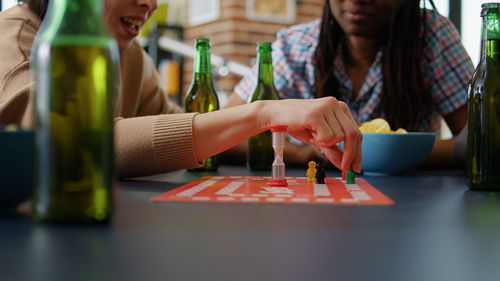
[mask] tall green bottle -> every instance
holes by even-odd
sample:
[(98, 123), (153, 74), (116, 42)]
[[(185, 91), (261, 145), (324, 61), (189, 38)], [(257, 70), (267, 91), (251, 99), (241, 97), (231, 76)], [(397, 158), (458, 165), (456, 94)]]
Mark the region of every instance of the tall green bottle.
[[(270, 42), (258, 42), (258, 66), (257, 85), (252, 96), (251, 101), (252, 102), (259, 100), (279, 100), (279, 95), (274, 85), (272, 59), (272, 50)], [(272, 134), (269, 130), (251, 137), (248, 142), (248, 146), (247, 165), (250, 170), (259, 170), (270, 171), (271, 169), (274, 158), (274, 152), (272, 146)]]
[(480, 61), (472, 78), (468, 94), (468, 112), (467, 161), (467, 183), (470, 189), (474, 190), (478, 189), (485, 190), (500, 190), (500, 3), (490, 3), (482, 5), (482, 9), (481, 16), (483, 17), (482, 30), (481, 53)]
[(41, 222), (96, 223), (109, 222), (112, 214), (113, 162), (113, 103), (116, 92), (115, 78), (119, 53), (114, 39), (110, 36), (102, 15), (102, 0), (51, 0), (45, 18), (36, 38), (32, 53), (32, 70), (34, 74), (35, 88), (36, 125), (34, 219)]
[[(208, 38), (197, 38), (195, 42), (196, 53), (195, 58), (194, 71), (192, 83), (187, 95), (185, 102), (185, 112), (194, 112), (205, 113), (219, 110), (219, 100), (214, 88), (211, 71), (210, 42)], [(204, 166), (196, 169), (189, 169), (192, 171), (217, 171), (219, 164), (219, 156), (215, 155), (206, 159)]]

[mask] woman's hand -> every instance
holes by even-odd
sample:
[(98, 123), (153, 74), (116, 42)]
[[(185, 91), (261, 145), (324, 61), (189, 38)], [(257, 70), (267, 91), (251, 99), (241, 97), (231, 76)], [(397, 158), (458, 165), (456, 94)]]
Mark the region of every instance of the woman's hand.
[[(348, 170), (352, 167), (354, 171), (360, 172), (361, 166), (361, 147), (362, 135), (346, 104), (331, 97), (318, 98), (320, 99), (299, 100), (291, 99), (276, 101), (259, 101), (263, 104), (259, 116), (261, 124), (266, 128), (272, 125), (288, 125), (288, 133), (295, 138), (303, 142), (315, 145), (320, 148), (325, 155), (335, 166), (344, 171)], [(344, 152), (336, 144), (344, 140)]]

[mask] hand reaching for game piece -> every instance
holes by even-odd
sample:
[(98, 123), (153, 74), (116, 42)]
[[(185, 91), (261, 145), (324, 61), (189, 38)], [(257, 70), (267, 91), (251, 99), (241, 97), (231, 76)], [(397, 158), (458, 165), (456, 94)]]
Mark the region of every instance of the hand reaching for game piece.
[[(195, 149), (199, 158), (203, 159), (223, 151), (243, 141), (249, 137), (266, 130), (273, 125), (288, 125), (288, 133), (297, 139), (307, 143), (315, 145), (320, 148), (327, 158), (340, 169), (347, 171), (352, 166), (355, 171), (359, 173), (361, 166), (361, 147), (362, 135), (346, 104), (331, 97), (325, 97), (316, 99), (302, 100), (293, 99), (281, 100), (265, 100), (228, 108), (213, 112), (197, 115), (195, 118), (193, 130)], [(344, 152), (336, 144), (344, 140)]]
[[(294, 109), (283, 108), (289, 112), (281, 112), (278, 107), (273, 107), (274, 114), (270, 120), (271, 124), (282, 123), (288, 125), (288, 133), (300, 141), (314, 145), (320, 148), (327, 158), (339, 169), (347, 171), (352, 166), (355, 171), (360, 172), (362, 135), (346, 104), (331, 97), (324, 98), (305, 100), (295, 100), (293, 99), (283, 100), (283, 105)], [(336, 144), (344, 140), (344, 152)]]

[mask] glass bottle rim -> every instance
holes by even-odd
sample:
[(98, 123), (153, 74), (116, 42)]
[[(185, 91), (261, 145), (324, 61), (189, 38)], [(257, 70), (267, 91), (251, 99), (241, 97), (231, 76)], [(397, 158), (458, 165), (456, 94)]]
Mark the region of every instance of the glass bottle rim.
[(263, 50), (264, 51), (272, 51), (272, 43), (270, 42), (264, 41), (260, 41), (262, 42), (258, 42), (257, 47), (257, 51)]
[(206, 38), (196, 38), (195, 41), (195, 47), (205, 46), (208, 47), (212, 46), (210, 44), (210, 39)]
[(485, 3), (481, 5), (482, 10), (481, 12), (481, 16), (485, 16), (490, 14), (493, 13), (499, 13), (500, 11), (500, 3), (494, 2), (488, 2), (490, 3)]
[(483, 3), (481, 6), (482, 8), (486, 7), (490, 8), (488, 7), (496, 8), (494, 7), (499, 7), (500, 5), (500, 3), (498, 2), (489, 2), (487, 3)]

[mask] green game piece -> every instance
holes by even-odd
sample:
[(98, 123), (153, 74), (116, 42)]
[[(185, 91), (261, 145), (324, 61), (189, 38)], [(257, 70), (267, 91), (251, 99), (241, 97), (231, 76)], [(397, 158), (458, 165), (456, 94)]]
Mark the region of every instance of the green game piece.
[(346, 174), (346, 184), (355, 184), (355, 174), (351, 167), (350, 169)]

